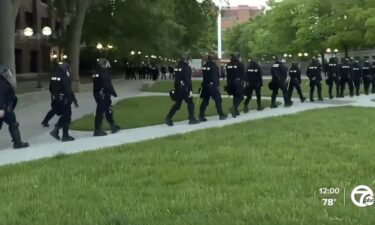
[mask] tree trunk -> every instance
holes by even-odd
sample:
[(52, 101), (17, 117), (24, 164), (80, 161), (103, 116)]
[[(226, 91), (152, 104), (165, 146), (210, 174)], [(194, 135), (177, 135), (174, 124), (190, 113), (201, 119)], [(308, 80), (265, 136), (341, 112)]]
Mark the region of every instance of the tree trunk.
[(348, 49), (347, 45), (344, 44), (343, 48), (344, 46), (345, 58), (349, 58)]
[(71, 36), (69, 42), (68, 52), (69, 52), (68, 58), (69, 57), (71, 62), (72, 82), (72, 87), (74, 91), (78, 92), (79, 91), (80, 79), (79, 73), (80, 51), (80, 46), (81, 42), (82, 30), (86, 13), (87, 10), (90, 2), (90, 0), (81, 0), (77, 2), (77, 7), (75, 16), (72, 18), (72, 22), (71, 27), (72, 25)]
[[(13, 4), (11, 0), (0, 0), (0, 7), (1, 11), (0, 16), (0, 64), (3, 64), (9, 67), (14, 74), (16, 74), (15, 67), (15, 22), (13, 10)], [(13, 85), (16, 86), (16, 76), (14, 76), (14, 81)]]

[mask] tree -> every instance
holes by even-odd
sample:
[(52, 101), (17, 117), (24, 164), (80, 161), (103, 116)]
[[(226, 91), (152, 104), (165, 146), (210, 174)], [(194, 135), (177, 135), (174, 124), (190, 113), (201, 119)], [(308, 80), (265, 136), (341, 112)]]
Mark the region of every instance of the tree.
[[(0, 14), (0, 63), (9, 66), (14, 74), (16, 74), (15, 65), (15, 31), (14, 33), (15, 27), (15, 21), (19, 8), (21, 0), (0, 0), (0, 8), (2, 11)], [(14, 85), (16, 85), (16, 75), (14, 81)]]

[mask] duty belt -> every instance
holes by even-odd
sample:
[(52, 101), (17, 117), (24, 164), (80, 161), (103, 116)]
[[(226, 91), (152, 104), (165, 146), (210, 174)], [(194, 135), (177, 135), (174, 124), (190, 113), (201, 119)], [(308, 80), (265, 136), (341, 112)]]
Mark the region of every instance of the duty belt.
[(64, 94), (59, 94), (57, 95), (53, 95), (52, 98), (53, 100), (60, 99), (58, 100), (63, 100), (65, 96)]

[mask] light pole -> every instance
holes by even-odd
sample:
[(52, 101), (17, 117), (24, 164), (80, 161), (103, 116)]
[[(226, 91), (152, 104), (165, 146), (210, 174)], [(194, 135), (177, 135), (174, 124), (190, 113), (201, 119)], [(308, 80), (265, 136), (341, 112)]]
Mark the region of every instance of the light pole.
[[(218, 48), (217, 52), (218, 50), (217, 56), (218, 54), (218, 60), (222, 59), (222, 34), (221, 29), (222, 23), (221, 25), (222, 13), (222, 4), (221, 0), (218, 0), (218, 9), (217, 28), (217, 32), (218, 42), (217, 44)], [(200, 4), (204, 2), (204, 0), (203, 0), (195, 0)]]

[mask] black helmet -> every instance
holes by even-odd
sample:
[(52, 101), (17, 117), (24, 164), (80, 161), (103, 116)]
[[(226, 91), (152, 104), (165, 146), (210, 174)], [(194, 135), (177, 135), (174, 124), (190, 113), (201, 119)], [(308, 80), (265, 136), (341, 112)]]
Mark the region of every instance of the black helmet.
[(8, 67), (4, 65), (0, 64), (0, 77), (5, 77), (3, 78), (9, 82), (11, 82), (13, 78), (13, 74), (9, 67)]
[(110, 69), (111, 67), (111, 65), (109, 61), (105, 58), (99, 58), (97, 61), (98, 65), (104, 69)]

